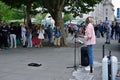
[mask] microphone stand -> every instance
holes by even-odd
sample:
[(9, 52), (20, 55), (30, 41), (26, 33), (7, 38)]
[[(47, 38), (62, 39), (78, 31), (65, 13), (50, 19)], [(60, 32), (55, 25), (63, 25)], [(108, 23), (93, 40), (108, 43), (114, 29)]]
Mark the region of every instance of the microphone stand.
[(76, 54), (77, 42), (76, 40), (77, 36), (77, 32), (75, 32), (75, 34), (72, 40), (75, 39), (74, 42), (75, 46), (74, 44), (74, 66), (70, 67), (66, 67), (69, 68), (74, 68), (74, 70), (77, 70), (77, 66), (76, 59)]

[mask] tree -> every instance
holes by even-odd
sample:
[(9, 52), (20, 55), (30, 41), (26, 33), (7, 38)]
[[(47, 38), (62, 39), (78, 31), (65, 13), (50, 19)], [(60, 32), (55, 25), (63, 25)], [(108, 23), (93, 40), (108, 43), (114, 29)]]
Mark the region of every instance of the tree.
[[(35, 13), (36, 11), (35, 11), (35, 8), (39, 7), (40, 6), (39, 3), (40, 0), (1, 0), (2, 2), (5, 2), (7, 5), (11, 6), (12, 8), (20, 8), (21, 6), (24, 6), (25, 7), (25, 14), (26, 14), (26, 25), (29, 26), (31, 25), (31, 14)], [(38, 5), (39, 5), (39, 6)]]
[[(29, 23), (30, 17), (30, 12), (35, 9), (31, 9), (34, 8), (38, 7), (38, 5), (43, 8), (41, 12), (43, 11), (47, 12), (46, 11), (50, 13), (52, 17), (55, 21), (55, 25), (57, 25), (61, 27), (62, 33), (62, 39), (63, 45), (66, 45), (66, 39), (64, 27), (64, 22), (62, 16), (62, 12), (75, 14), (74, 15), (74, 17), (80, 15), (82, 13), (86, 13), (94, 9), (92, 7), (96, 5), (94, 4), (96, 4), (102, 1), (103, 0), (3, 0), (1, 1), (8, 3), (6, 4), (11, 4), (11, 6), (17, 6), (15, 7), (22, 5), (20, 4), (24, 4), (26, 7), (26, 12), (27, 20), (28, 22), (26, 23)], [(69, 9), (64, 9), (67, 7)]]
[[(49, 0), (41, 0), (40, 4), (41, 3), (42, 4), (41, 7), (46, 8), (42, 10), (45, 10), (46, 12), (46, 10), (50, 13), (52, 17), (55, 21), (55, 25), (57, 25), (61, 27), (62, 31), (62, 39), (63, 45), (64, 45), (68, 44), (66, 43), (66, 39), (65, 36), (66, 38), (64, 27), (64, 22), (62, 18), (62, 12), (69, 13), (73, 13), (74, 15), (74, 17), (80, 15), (82, 13), (86, 13), (94, 9), (91, 7), (96, 6), (94, 5), (98, 3), (103, 0), (51, 0), (53, 1)], [(67, 6), (67, 10), (66, 8)]]

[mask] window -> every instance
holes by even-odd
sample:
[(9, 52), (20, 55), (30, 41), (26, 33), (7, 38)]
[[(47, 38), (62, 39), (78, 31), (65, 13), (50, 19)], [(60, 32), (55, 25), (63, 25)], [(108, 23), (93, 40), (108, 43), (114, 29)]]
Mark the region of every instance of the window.
[(108, 12), (106, 12), (106, 15), (108, 15)]
[(106, 9), (106, 13), (108, 10), (109, 9)]

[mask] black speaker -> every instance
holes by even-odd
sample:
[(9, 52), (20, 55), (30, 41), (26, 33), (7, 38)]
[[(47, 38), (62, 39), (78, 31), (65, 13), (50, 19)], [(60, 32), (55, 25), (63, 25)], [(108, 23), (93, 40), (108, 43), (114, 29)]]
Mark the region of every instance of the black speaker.
[(89, 60), (87, 47), (85, 46), (83, 47), (81, 47), (81, 65), (84, 66), (88, 66), (89, 64)]

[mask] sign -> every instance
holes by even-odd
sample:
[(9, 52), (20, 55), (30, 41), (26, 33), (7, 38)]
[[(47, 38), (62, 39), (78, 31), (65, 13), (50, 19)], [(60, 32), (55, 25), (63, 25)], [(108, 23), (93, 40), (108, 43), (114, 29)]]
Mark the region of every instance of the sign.
[(116, 22), (120, 22), (120, 18), (117, 18)]
[(120, 8), (117, 8), (117, 18), (120, 18)]

